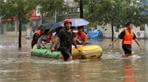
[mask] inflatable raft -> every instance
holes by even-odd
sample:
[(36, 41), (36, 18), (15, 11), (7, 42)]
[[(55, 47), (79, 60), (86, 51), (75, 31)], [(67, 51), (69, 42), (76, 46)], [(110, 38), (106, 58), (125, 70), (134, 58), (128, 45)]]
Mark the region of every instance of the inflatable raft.
[[(101, 47), (97, 45), (86, 45), (84, 46), (80, 45), (79, 44), (78, 49), (74, 48), (72, 48), (72, 55), (74, 59), (87, 59), (96, 58), (100, 58), (102, 55), (103, 51)], [(51, 51), (48, 49), (37, 49), (36, 46), (35, 46), (32, 51), (31, 54), (35, 56), (40, 56), (52, 58), (57, 58), (55, 59), (60, 58), (62, 57), (62, 56), (60, 52), (61, 51)]]
[(78, 49), (74, 48), (72, 48), (72, 54), (74, 58), (78, 58), (87, 59), (96, 58), (100, 58), (102, 55), (103, 51), (101, 47), (97, 45), (86, 45), (84, 46), (80, 45), (79, 44)]

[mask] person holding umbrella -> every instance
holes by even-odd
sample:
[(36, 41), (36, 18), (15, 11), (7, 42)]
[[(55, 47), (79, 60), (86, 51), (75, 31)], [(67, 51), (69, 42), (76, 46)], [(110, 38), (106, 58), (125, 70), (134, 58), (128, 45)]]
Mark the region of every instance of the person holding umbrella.
[(79, 26), (78, 28), (78, 32), (76, 34), (76, 40), (78, 44), (80, 44), (85, 45), (87, 42), (88, 38), (87, 34), (83, 31), (83, 26)]
[(56, 35), (58, 40), (53, 44), (51, 50), (55, 50), (55, 47), (59, 40), (60, 44), (59, 49), (61, 52), (63, 56), (65, 62), (66, 61), (71, 61), (72, 59), (72, 52), (71, 54), (72, 49), (72, 45), (73, 43), (76, 49), (77, 47), (77, 46), (73, 36), (73, 33), (71, 29), (72, 23), (71, 19), (65, 19), (64, 22), (64, 28), (63, 28), (59, 31), (57, 35)]

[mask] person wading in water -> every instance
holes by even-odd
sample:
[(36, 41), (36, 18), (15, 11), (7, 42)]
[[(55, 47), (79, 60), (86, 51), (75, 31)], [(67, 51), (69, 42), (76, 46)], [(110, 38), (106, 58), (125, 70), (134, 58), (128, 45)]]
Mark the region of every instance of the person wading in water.
[(73, 33), (71, 29), (72, 23), (70, 19), (65, 19), (64, 22), (64, 28), (60, 29), (60, 30), (56, 36), (58, 37), (57, 43), (56, 41), (52, 47), (52, 50), (55, 50), (55, 47), (59, 40), (60, 44), (58, 51), (59, 50), (60, 50), (63, 56), (65, 62), (66, 61), (71, 61), (72, 59), (72, 51), (71, 53), (72, 49), (72, 45), (73, 43), (76, 49), (77, 47), (77, 46), (73, 36)]
[(119, 34), (118, 39), (117, 39), (110, 44), (109, 46), (111, 46), (117, 41), (120, 39), (122, 39), (122, 48), (124, 52), (125, 56), (124, 54), (123, 57), (127, 57), (132, 55), (132, 46), (133, 40), (134, 40), (140, 49), (141, 50), (143, 50), (141, 46), (136, 38), (136, 36), (132, 29), (133, 29), (133, 25), (129, 22), (125, 25), (125, 29)]

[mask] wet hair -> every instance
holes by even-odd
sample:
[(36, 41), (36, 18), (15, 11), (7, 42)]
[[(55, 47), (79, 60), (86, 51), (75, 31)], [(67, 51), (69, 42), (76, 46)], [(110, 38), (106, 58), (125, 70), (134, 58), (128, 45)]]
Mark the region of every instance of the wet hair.
[(42, 28), (38, 27), (37, 26), (37, 30), (40, 30)]
[(40, 40), (46, 42), (48, 40), (45, 39)]
[(37, 29), (37, 30), (44, 31), (43, 27), (42, 26), (38, 26)]
[(83, 29), (83, 26), (79, 26), (78, 29)]
[(127, 27), (131, 24), (133, 23), (129, 22), (128, 22), (124, 25)]
[(50, 33), (49, 29), (46, 29), (44, 32), (44, 34), (48, 34), (49, 31)]

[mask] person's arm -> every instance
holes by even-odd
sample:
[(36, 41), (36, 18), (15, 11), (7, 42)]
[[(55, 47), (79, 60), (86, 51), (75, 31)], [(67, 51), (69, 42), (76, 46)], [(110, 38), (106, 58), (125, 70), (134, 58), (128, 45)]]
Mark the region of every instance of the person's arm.
[(113, 44), (121, 39), (124, 39), (125, 31), (123, 30), (119, 35), (117, 39), (116, 39), (110, 44), (108, 45), (110, 46), (114, 45)]
[(83, 45), (86, 45), (88, 38), (87, 34), (84, 32), (85, 38), (84, 36)]
[(46, 36), (44, 35), (43, 35), (39, 37), (37, 41), (37, 44), (41, 44), (42, 39)]
[(72, 32), (72, 44), (76, 47), (74, 48), (78, 48), (77, 45), (77, 36), (78, 38), (77, 34), (76, 34)]
[(74, 48), (78, 48), (75, 40), (73, 40), (73, 45), (76, 47)]
[(137, 44), (141, 51), (142, 49), (143, 51), (142, 47), (137, 39), (135, 39), (136, 44)]
[(113, 44), (119, 40), (121, 40), (117, 38), (117, 40), (116, 38), (113, 42), (112, 40), (112, 43), (109, 44), (109, 46), (113, 46)]
[(58, 44), (59, 38), (60, 37), (56, 36), (52, 38), (51, 43), (51, 50), (54, 51), (57, 44)]
[(35, 35), (34, 33), (32, 38), (31, 45), (32, 49), (35, 44)]
[(59, 30), (59, 32), (58, 32), (52, 37), (51, 44), (51, 50), (54, 51), (56, 47), (56, 46), (60, 40), (60, 38), (63, 34), (63, 30)]
[(135, 36), (135, 32), (134, 35), (133, 39), (136, 43), (140, 49), (141, 50), (143, 50), (142, 47), (137, 39), (136, 34)]

